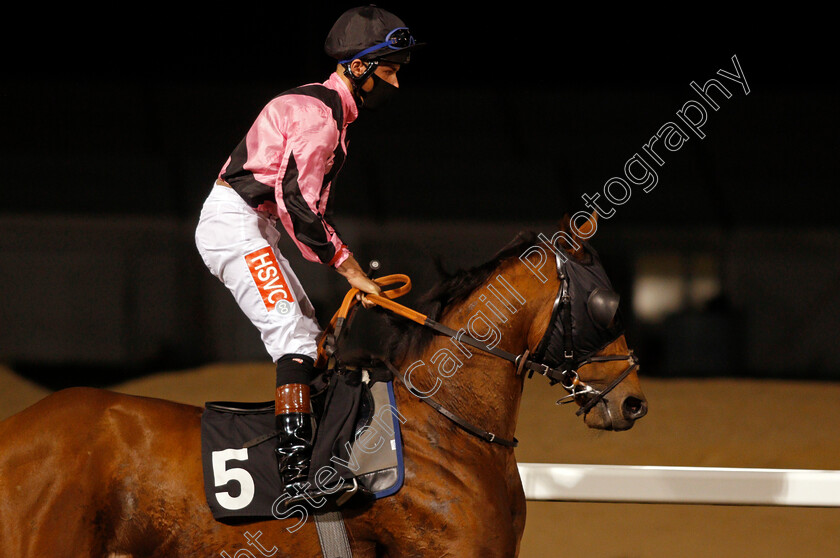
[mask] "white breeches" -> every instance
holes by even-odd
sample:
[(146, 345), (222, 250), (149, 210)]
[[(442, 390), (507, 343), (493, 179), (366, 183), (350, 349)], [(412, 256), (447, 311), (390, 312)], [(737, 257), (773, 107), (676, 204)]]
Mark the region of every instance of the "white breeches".
[(209, 270), (230, 290), (239, 306), (259, 331), (267, 351), (275, 363), (283, 355), (292, 353), (306, 355), (315, 359), (317, 355), (317, 337), (321, 332), (312, 305), (287, 260), (276, 247), (281, 234), (275, 227), (276, 219), (252, 208), (231, 188), (215, 184), (203, 206), (195, 236), (197, 248)]

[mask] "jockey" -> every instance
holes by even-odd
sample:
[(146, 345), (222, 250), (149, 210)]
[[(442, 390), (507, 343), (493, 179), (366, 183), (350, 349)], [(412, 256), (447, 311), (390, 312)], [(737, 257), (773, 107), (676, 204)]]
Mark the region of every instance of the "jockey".
[(321, 332), (313, 307), (291, 267), (276, 245), (284, 229), (307, 260), (332, 267), (363, 293), (378, 294), (381, 288), (369, 279), (339, 235), (331, 219), (332, 186), (345, 158), (347, 126), (357, 118), (360, 108), (376, 108), (398, 90), (397, 73), (417, 45), (404, 22), (394, 15), (373, 5), (347, 10), (336, 22), (325, 40), (325, 52), (337, 60), (336, 70), (323, 83), (306, 85), (281, 93), (264, 107), (243, 139), (227, 159), (202, 209), (196, 232), (196, 246), (209, 270), (228, 287), (243, 311), (258, 329), (265, 346), (276, 365), (275, 408), (280, 472), (284, 485), (305, 482), (313, 441), (309, 388), (317, 358), (317, 339)]

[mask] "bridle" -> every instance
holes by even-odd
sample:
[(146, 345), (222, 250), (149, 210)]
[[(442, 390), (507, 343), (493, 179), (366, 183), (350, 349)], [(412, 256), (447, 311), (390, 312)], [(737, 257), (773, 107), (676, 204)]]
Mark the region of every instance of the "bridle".
[[(578, 402), (580, 407), (576, 413), (577, 417), (587, 413), (599, 403), (638, 367), (638, 357), (631, 351), (621, 355), (590, 356), (576, 351), (573, 343), (572, 308), (568, 274), (565, 271), (564, 262), (558, 252), (555, 256), (557, 274), (560, 285), (554, 302), (549, 325), (535, 352), (535, 359), (525, 363), (525, 368), (530, 369), (529, 378), (536, 372), (547, 377), (552, 384), (559, 383), (569, 394), (558, 400), (557, 404)], [(599, 362), (622, 361), (630, 361), (629, 365), (603, 390), (599, 390), (581, 380), (578, 370), (587, 365)], [(557, 367), (551, 367), (541, 361), (552, 335), (553, 331), (560, 323), (563, 328), (563, 344), (562, 351), (563, 359)]]
[[(391, 301), (387, 291), (383, 291), (383, 295), (365, 295), (378, 305), (397, 313), (452, 339), (513, 363), (518, 376), (527, 372), (530, 379), (534, 373), (547, 377), (552, 385), (559, 384), (569, 393), (556, 404), (576, 402), (581, 406), (576, 413), (578, 417), (589, 412), (638, 367), (638, 359), (632, 351), (621, 355), (594, 355), (575, 350), (572, 328), (572, 299), (569, 286), (569, 277), (565, 270), (565, 261), (556, 253), (556, 269), (560, 283), (553, 307), (550, 322), (533, 356), (527, 350), (517, 355), (496, 347), (490, 347), (466, 334), (464, 330), (456, 331), (427, 317)], [(517, 439), (508, 440), (475, 426), (453, 413), (431, 398), (415, 389), (409, 381), (391, 363), (387, 362), (388, 367), (410, 392), (468, 432), (488, 442), (514, 448), (518, 443)], [(629, 366), (601, 391), (582, 380), (577, 370), (589, 364), (610, 361), (629, 361)], [(562, 361), (557, 366), (551, 366), (542, 359), (555, 329), (561, 325), (563, 329)], [(604, 346), (618, 339), (619, 333)], [(383, 278), (393, 282), (393, 276)], [(341, 330), (341, 321), (336, 326)]]

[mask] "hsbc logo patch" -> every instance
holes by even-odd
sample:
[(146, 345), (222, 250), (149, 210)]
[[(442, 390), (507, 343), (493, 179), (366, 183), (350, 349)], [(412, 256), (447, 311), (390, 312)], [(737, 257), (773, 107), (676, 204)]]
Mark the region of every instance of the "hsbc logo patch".
[(246, 262), (267, 310), (272, 311), (279, 305), (282, 314), (288, 312), (290, 303), (295, 302), (270, 245), (245, 255)]

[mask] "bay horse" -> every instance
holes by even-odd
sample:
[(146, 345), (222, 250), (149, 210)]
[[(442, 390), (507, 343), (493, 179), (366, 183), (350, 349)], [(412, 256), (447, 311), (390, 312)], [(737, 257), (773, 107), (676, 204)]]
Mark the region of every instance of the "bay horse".
[[(161, 557), (314, 557), (322, 555), (313, 520), (291, 533), (289, 528), (296, 518), (239, 524), (214, 521), (205, 499), (200, 448), (201, 407), (80, 387), (58, 391), (0, 424), (0, 556), (11, 558), (73, 557), (122, 558)], [(406, 420), (402, 426), (405, 479), (400, 491), (365, 508), (343, 510), (354, 557), (516, 557), (525, 524), (526, 502), (512, 447), (469, 434), (416, 394), (430, 395), (453, 414), (503, 440), (513, 440), (526, 372), (520, 360), (509, 362), (475, 348), (467, 359), (449, 336), (424, 334), (424, 327), (406, 323), (396, 329), (391, 361), (412, 390), (395, 380), (397, 407)], [(563, 284), (559, 275), (536, 276), (535, 260), (519, 257), (537, 239), (522, 237), (487, 264), (449, 276), (422, 303), (430, 318), (456, 331), (472, 320), (471, 334), (489, 346), (496, 333), (497, 348), (519, 355), (533, 354), (551, 326)], [(624, 431), (647, 411), (636, 370), (626, 366), (629, 352), (623, 333), (596, 351), (604, 359), (588, 359), (567, 389), (580, 406), (588, 399), (579, 395), (613, 384), (609, 397), (602, 397), (582, 415), (587, 427)], [(588, 257), (585, 247), (573, 248), (575, 238), (563, 236), (558, 244), (569, 258), (579, 262)], [(459, 357), (460, 367), (433, 366), (442, 348)], [(566, 219), (560, 229), (572, 234)]]

